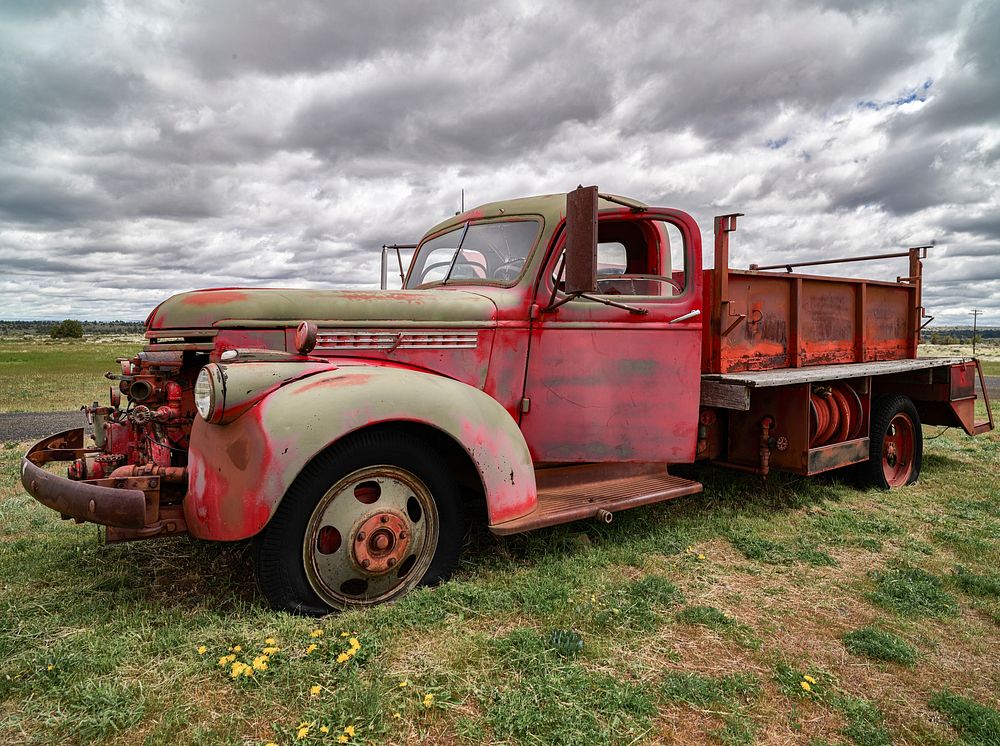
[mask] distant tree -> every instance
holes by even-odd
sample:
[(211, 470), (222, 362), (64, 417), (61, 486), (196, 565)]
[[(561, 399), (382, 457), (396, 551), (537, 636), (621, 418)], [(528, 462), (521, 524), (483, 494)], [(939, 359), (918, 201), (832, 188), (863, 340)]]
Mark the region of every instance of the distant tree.
[(83, 338), (83, 325), (78, 320), (66, 319), (52, 327), (49, 335), (53, 338)]

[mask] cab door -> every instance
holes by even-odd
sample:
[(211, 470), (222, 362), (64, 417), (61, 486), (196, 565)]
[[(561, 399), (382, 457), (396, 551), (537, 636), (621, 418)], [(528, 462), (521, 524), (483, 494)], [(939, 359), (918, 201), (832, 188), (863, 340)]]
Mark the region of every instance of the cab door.
[(695, 459), (700, 385), (701, 303), (700, 233), (694, 220), (682, 211), (651, 208), (642, 212), (613, 209), (598, 213), (597, 293), (571, 299), (561, 291), (561, 261), (565, 239), (559, 240), (547, 261), (537, 291), (530, 336), (521, 427), (536, 464), (582, 462), (691, 462)]

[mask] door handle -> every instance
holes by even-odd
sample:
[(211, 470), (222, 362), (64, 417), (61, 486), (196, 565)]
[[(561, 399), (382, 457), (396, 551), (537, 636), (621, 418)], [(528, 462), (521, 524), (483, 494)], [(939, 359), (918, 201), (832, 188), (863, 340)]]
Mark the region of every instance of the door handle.
[(667, 322), (667, 323), (671, 324), (689, 320), (696, 317), (700, 316), (701, 310), (696, 308), (695, 310), (680, 316)]

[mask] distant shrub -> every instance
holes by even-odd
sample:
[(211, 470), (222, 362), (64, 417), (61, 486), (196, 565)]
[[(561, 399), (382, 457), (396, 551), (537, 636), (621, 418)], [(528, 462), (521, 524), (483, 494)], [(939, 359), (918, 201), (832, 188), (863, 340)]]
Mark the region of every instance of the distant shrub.
[(66, 319), (52, 327), (49, 334), (53, 338), (83, 338), (83, 327), (80, 321), (70, 319)]

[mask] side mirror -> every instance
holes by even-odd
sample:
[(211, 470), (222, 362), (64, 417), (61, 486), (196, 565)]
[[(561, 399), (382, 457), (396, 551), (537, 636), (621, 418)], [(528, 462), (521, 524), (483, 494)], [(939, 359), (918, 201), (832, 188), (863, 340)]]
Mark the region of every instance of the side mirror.
[(568, 294), (591, 293), (596, 291), (598, 187), (597, 186), (580, 187), (567, 194), (565, 261), (565, 291)]

